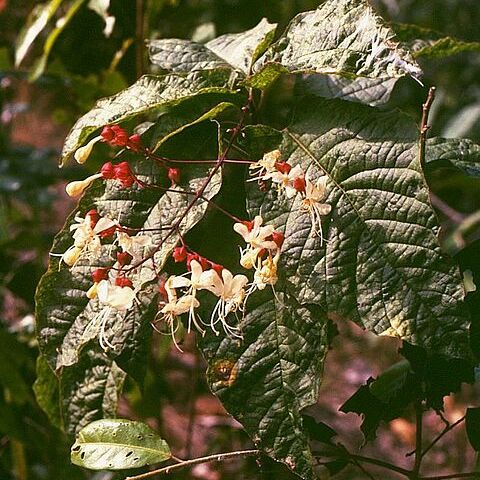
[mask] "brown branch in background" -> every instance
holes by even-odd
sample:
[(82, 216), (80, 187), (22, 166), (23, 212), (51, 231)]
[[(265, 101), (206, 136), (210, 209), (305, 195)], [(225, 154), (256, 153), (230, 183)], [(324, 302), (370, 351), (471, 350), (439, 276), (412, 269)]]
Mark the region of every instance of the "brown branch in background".
[(420, 478), (419, 475), (422, 461), (423, 457), (422, 453), (423, 449), (422, 445), (423, 435), (423, 405), (421, 401), (417, 401), (415, 405), (416, 421), (416, 431), (415, 454), (415, 458), (414, 465), (411, 478), (413, 479)]
[(427, 98), (422, 108), (422, 116), (420, 128), (420, 137), (419, 154), (420, 164), (423, 171), (425, 166), (425, 150), (427, 135), (428, 131), (430, 127), (428, 124), (428, 119), (431, 107), (435, 97), (436, 88), (432, 86), (429, 90)]
[(136, 0), (136, 17), (135, 40), (136, 44), (135, 55), (135, 59), (136, 77), (138, 78), (143, 75), (144, 71), (144, 53), (145, 31), (145, 9), (144, 0)]
[(245, 450), (239, 451), (217, 454), (183, 461), (179, 463), (134, 476), (128, 477), (124, 480), (142, 480), (157, 475), (168, 475), (174, 471), (199, 464), (213, 462), (219, 462), (238, 457), (243, 457), (252, 456), (260, 454), (260, 450)]

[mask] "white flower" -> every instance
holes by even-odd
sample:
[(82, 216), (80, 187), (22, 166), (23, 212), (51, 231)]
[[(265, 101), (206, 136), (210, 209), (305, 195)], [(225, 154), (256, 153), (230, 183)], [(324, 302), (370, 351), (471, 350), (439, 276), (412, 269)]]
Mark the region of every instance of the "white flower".
[(199, 324), (196, 319), (195, 310), (199, 305), (196, 296), (197, 291), (202, 290), (208, 290), (214, 292), (216, 288), (214, 278), (216, 272), (212, 269), (205, 271), (203, 271), (201, 264), (196, 260), (192, 260), (190, 264), (191, 271), (190, 274), (190, 278), (183, 276), (173, 276), (169, 278), (169, 286), (174, 289), (181, 288), (188, 288), (187, 294), (191, 299), (189, 311), (188, 331), (189, 333), (193, 322), (193, 324), (203, 336), (206, 332)]
[(281, 157), (281, 153), (278, 149), (266, 153), (261, 160), (258, 161), (249, 165), (249, 170), (252, 177), (249, 181), (253, 181), (255, 180), (262, 179), (266, 175), (275, 172), (275, 164), (280, 161)]
[(91, 183), (97, 179), (102, 178), (102, 174), (98, 173), (90, 176), (83, 180), (79, 181), (74, 181), (67, 184), (65, 189), (67, 194), (71, 197), (76, 197), (82, 195), (84, 191)]
[(246, 269), (251, 269), (255, 267), (257, 263), (258, 257), (262, 249), (248, 247), (244, 249), (240, 249), (241, 256), (240, 261), (241, 266)]
[(232, 336), (241, 337), (238, 332), (238, 328), (230, 326), (227, 322), (226, 319), (229, 314), (238, 310), (243, 310), (243, 305), (246, 295), (245, 288), (248, 282), (248, 278), (244, 275), (234, 275), (228, 270), (224, 268), (221, 273), (221, 279), (216, 271), (213, 276), (215, 288), (213, 292), (219, 299), (211, 314), (211, 320), (210, 324), (213, 331), (217, 336), (219, 334), (214, 325), (220, 321), (226, 333)]
[(133, 258), (132, 262), (136, 263), (142, 260), (144, 256), (144, 250), (152, 245), (151, 237), (145, 235), (141, 235), (131, 236), (124, 232), (117, 231), (117, 239), (118, 245), (122, 248), (123, 252), (129, 253)]
[(267, 240), (274, 233), (274, 228), (272, 225), (262, 226), (263, 220), (261, 216), (258, 215), (254, 218), (253, 225), (248, 226), (243, 223), (234, 223), (233, 229), (244, 238), (245, 242), (253, 249), (263, 249), (276, 250), (278, 245), (272, 240)]
[(324, 203), (319, 203), (326, 197), (326, 188), (327, 176), (325, 175), (320, 177), (315, 184), (306, 178), (305, 198), (302, 201), (302, 208), (310, 214), (313, 234), (316, 236), (320, 236), (321, 246), (323, 243), (322, 218), (321, 217), (329, 214), (332, 208), (330, 204)]
[(97, 136), (91, 140), (85, 145), (77, 149), (74, 155), (75, 160), (80, 164), (81, 164), (85, 163), (90, 155), (94, 145), (103, 138), (101, 136)]
[(132, 308), (135, 297), (135, 292), (132, 288), (127, 286), (123, 287), (111, 284), (108, 280), (101, 280), (97, 286), (97, 294), (99, 302), (118, 311), (124, 311)]
[(263, 290), (267, 285), (275, 285), (278, 279), (277, 272), (278, 268), (278, 264), (280, 252), (278, 252), (273, 258), (270, 254), (265, 260), (263, 260), (260, 268), (256, 269), (254, 276), (253, 286), (252, 284), (253, 289)]
[(277, 183), (277, 187), (280, 191), (284, 190), (287, 198), (291, 198), (296, 195), (297, 191), (294, 186), (293, 183), (295, 179), (304, 175), (303, 171), (300, 165), (296, 165), (287, 173), (283, 173), (277, 170), (272, 173), (266, 175), (263, 179), (271, 179), (273, 183)]

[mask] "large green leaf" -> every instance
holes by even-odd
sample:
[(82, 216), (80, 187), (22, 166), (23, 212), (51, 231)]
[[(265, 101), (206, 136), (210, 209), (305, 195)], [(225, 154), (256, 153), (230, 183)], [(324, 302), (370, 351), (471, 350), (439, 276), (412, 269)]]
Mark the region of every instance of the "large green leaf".
[(229, 92), (223, 86), (227, 85), (230, 74), (229, 70), (213, 70), (205, 72), (196, 72), (186, 75), (177, 75), (173, 74), (160, 76), (148, 75), (142, 77), (135, 83), (121, 92), (113, 96), (99, 100), (93, 109), (78, 120), (73, 127), (66, 138), (61, 157), (62, 165), (75, 150), (85, 142), (89, 135), (98, 130), (105, 125), (115, 122), (119, 122), (148, 113), (159, 112), (161, 108), (166, 108), (183, 99), (202, 92)]
[(323, 363), (329, 342), (328, 323), (324, 312), (314, 306), (300, 306), (291, 295), (281, 294), (285, 278), (275, 287), (276, 295), (269, 291), (254, 294), (248, 303), (246, 316), (241, 324), (243, 338), (241, 342), (235, 339), (210, 336), (202, 341), (202, 347), (209, 364), (208, 379), (213, 392), (218, 396), (229, 412), (240, 421), (256, 445), (276, 460), (284, 463), (302, 478), (313, 479), (312, 460), (307, 434), (303, 429), (301, 411), (316, 402), (322, 375)]
[(182, 73), (220, 68), (229, 68), (248, 75), (253, 64), (269, 45), (273, 37), (276, 26), (263, 19), (256, 27), (241, 33), (223, 35), (205, 44), (200, 44), (189, 40), (167, 39), (153, 40), (149, 42), (149, 53), (152, 63), (165, 70)]
[(468, 139), (438, 138), (428, 139), (426, 154), (426, 164), (435, 167), (441, 165), (450, 165), (459, 169), (470, 176), (476, 177), (480, 177), (480, 145)]
[[(459, 272), (448, 257), (441, 252), (437, 238), (438, 226), (419, 164), (416, 127), (410, 119), (397, 112), (379, 112), (371, 108), (340, 101), (310, 100), (298, 106), (296, 119), (284, 134), (283, 156), (293, 165), (299, 165), (313, 179), (323, 174), (327, 175), (327, 201), (332, 207), (332, 212), (323, 221), (324, 241), (311, 235), (310, 215), (302, 210), (300, 198), (288, 200), (273, 190), (264, 195), (254, 188), (249, 191), (251, 215), (263, 212), (265, 221), (285, 230), (285, 242), (281, 265), (288, 279), (288, 290), (303, 304), (317, 304), (327, 311), (355, 321), (373, 333), (396, 336), (439, 353), (462, 358), (469, 357), (468, 336), (469, 319), (463, 304), (464, 292)], [(317, 114), (323, 111), (331, 112), (328, 116)]]
[(77, 439), (71, 450), (71, 459), (74, 464), (94, 470), (119, 470), (139, 467), (165, 461), (171, 457), (170, 450), (167, 443), (154, 432), (148, 425), (138, 422), (121, 419), (106, 419), (93, 422), (83, 428), (78, 434)]
[(397, 78), (408, 75), (418, 78), (421, 74), (421, 70), (408, 52), (403, 50), (393, 41), (394, 33), (374, 12), (367, 0), (326, 0), (317, 10), (301, 13), (294, 18), (282, 36), (267, 52), (264, 58), (268, 68), (269, 63), (277, 64), (291, 72), (334, 74), (352, 77), (387, 78)]

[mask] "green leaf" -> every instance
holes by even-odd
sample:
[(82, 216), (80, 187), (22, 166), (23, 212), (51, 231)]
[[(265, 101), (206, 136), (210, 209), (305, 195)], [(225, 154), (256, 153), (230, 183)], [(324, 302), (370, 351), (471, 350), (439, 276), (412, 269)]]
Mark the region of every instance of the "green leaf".
[(284, 463), (302, 478), (314, 479), (308, 435), (303, 431), (301, 410), (316, 402), (328, 343), (328, 322), (323, 312), (313, 306), (301, 306), (296, 303), (295, 298), (282, 294), (282, 288), (279, 284), (274, 297), (269, 291), (255, 293), (248, 302), (246, 314), (241, 324), (243, 338), (242, 342), (226, 337), (209, 337), (202, 340), (202, 347), (208, 361), (209, 367), (207, 375), (211, 389), (220, 399), (229, 412), (240, 421), (256, 445), (277, 461)]
[(186, 75), (169, 75), (161, 76), (147, 75), (142, 77), (134, 84), (116, 95), (98, 101), (94, 108), (77, 121), (66, 138), (61, 157), (61, 164), (64, 164), (71, 154), (87, 140), (88, 136), (107, 124), (121, 122), (145, 114), (158, 112), (186, 98), (202, 92), (229, 92), (222, 87), (228, 83), (230, 73), (224, 69), (204, 72), (198, 72)]
[(36, 38), (46, 26), (50, 20), (55, 14), (63, 2), (63, 0), (52, 0), (45, 4), (36, 5), (35, 7), (29, 16), (24, 27), (20, 33), (16, 42), (15, 60), (15, 64), (18, 68)]
[(425, 160), (426, 164), (432, 167), (436, 167), (444, 165), (449, 165), (454, 167), (473, 177), (480, 177), (480, 146), (471, 140), (467, 139), (439, 138), (428, 139)]
[[(255, 185), (248, 191), (250, 215), (262, 213), (266, 222), (285, 232), (285, 241), (279, 267), (289, 280), (288, 290), (302, 305), (316, 304), (328, 312), (355, 321), (364, 328), (378, 334), (395, 336), (448, 356), (468, 358), (470, 353), (468, 338), (469, 316), (463, 303), (464, 291), (459, 270), (448, 257), (441, 252), (437, 238), (438, 225), (418, 161), (417, 132), (415, 124), (409, 118), (397, 112), (380, 112), (375, 109), (348, 102), (309, 99), (297, 106), (297, 115), (292, 124), (284, 133), (283, 158), (293, 166), (299, 165), (312, 181), (324, 174), (328, 177), (326, 202), (332, 206), (332, 212), (323, 218), (323, 239), (313, 235), (310, 215), (302, 208), (300, 195), (290, 200), (273, 189), (263, 195)], [(318, 112), (329, 112), (328, 116)]]
[(58, 37), (64, 30), (80, 8), (84, 4), (86, 0), (75, 0), (70, 6), (64, 16), (59, 19), (56, 26), (52, 32), (50, 33), (45, 42), (42, 55), (36, 62), (30, 75), (30, 80), (34, 81), (42, 75), (46, 67), (50, 53)]
[(149, 53), (151, 62), (164, 70), (183, 73), (221, 68), (229, 68), (248, 75), (253, 64), (263, 53), (272, 41), (276, 26), (263, 19), (256, 27), (241, 33), (223, 35), (203, 45), (189, 40), (167, 39), (153, 40), (149, 42)]
[(466, 417), (466, 427), (467, 435), (471, 445), (476, 452), (480, 451), (480, 407), (474, 408), (467, 408)]
[(428, 58), (443, 58), (464, 52), (476, 52), (480, 51), (480, 42), (467, 42), (451, 37), (446, 37), (439, 32), (411, 24), (391, 24), (403, 46), (411, 51), (415, 58), (423, 57)]
[(301, 13), (293, 19), (282, 36), (267, 52), (264, 58), (267, 69), (270, 62), (280, 64), (291, 72), (317, 73), (341, 75), (350, 77), (389, 78), (397, 78), (408, 75), (418, 79), (421, 74), (421, 70), (408, 52), (400, 48), (393, 42), (394, 33), (374, 12), (367, 0), (326, 0), (317, 10)]
[(90, 423), (79, 432), (76, 441), (71, 450), (71, 459), (74, 464), (93, 470), (120, 470), (139, 467), (162, 462), (169, 459), (171, 455), (168, 444), (161, 438), (146, 424), (139, 422), (120, 419), (105, 419)]

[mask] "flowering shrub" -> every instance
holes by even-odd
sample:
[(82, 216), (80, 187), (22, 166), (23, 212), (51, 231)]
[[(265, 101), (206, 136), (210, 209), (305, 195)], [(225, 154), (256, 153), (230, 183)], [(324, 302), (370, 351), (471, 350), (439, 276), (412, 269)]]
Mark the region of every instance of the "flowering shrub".
[[(458, 367), (457, 383), (472, 380), (472, 352), (469, 337), (470, 315), (464, 302), (465, 293), (459, 268), (442, 251), (437, 240), (438, 228), (423, 173), (426, 162), (434, 164), (443, 148), (455, 148), (452, 141), (441, 139), (426, 140), (428, 112), (434, 92), (426, 103), (420, 133), (410, 117), (385, 105), (396, 81), (404, 76), (420, 83), (421, 71), (409, 50), (393, 41), (393, 33), (363, 0), (333, 0), (295, 18), (274, 43), (275, 26), (264, 21), (248, 32), (220, 37), (204, 45), (178, 40), (155, 40), (149, 44), (151, 62), (167, 73), (145, 76), (116, 96), (102, 100), (75, 124), (64, 144), (62, 164), (72, 156), (83, 165), (99, 151), (108, 158), (97, 173), (66, 185), (68, 196), (81, 196), (78, 206), (53, 244), (51, 264), (38, 289), (38, 337), (43, 357), (61, 380), (62, 421), (68, 432), (76, 432), (93, 420), (114, 415), (119, 393), (126, 374), (140, 381), (149, 338), (155, 331), (166, 332), (180, 351), (184, 332), (195, 331), (209, 367), (208, 381), (229, 412), (243, 424), (258, 449), (282, 462), (303, 479), (314, 479), (314, 463), (302, 410), (315, 402), (325, 357), (331, 341), (332, 319), (351, 320), (374, 333), (402, 338), (417, 383), (429, 384), (414, 359), (420, 352), (433, 372), (438, 359)], [(279, 77), (295, 82), (302, 94), (292, 95), (292, 108), (282, 125), (262, 123), (263, 93), (275, 94)], [(423, 406), (438, 408), (443, 396), (452, 390), (450, 383), (421, 391)], [(196, 224), (203, 224), (208, 234), (200, 243), (191, 241)], [(242, 178), (242, 190), (227, 189), (227, 178)], [(215, 365), (228, 361), (234, 374), (216, 373)], [(218, 231), (218, 218), (225, 216), (230, 222), (229, 231)], [(215, 257), (206, 256), (206, 246), (222, 246)], [(362, 412), (354, 400), (344, 408)], [(338, 35), (328, 35), (333, 21)]]

